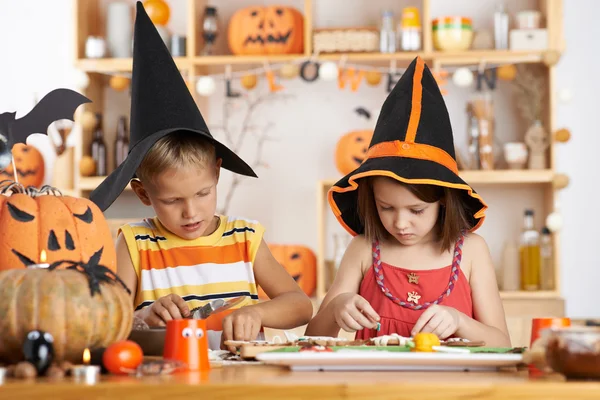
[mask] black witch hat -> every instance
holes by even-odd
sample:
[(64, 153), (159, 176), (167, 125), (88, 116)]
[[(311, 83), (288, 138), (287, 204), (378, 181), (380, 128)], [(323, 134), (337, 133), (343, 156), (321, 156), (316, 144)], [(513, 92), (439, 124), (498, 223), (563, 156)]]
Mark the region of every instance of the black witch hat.
[(328, 199), (330, 206), (341, 225), (352, 235), (362, 234), (365, 230), (357, 211), (357, 190), (361, 178), (372, 176), (386, 176), (408, 184), (423, 184), (436, 185), (460, 190), (469, 211), (468, 216), (472, 232), (483, 223), (487, 206), (480, 196), (459, 176), (456, 160), (452, 130), (448, 113), (443, 97), (435, 80), (429, 69), (421, 58), (417, 57), (410, 65), (387, 98), (382, 107), (366, 157), (360, 166), (338, 181), (328, 192)]
[(217, 157), (222, 158), (222, 167), (236, 173), (248, 176), (256, 177), (255, 173), (249, 165), (224, 145), (213, 138), (186, 84), (161, 37), (143, 7), (139, 0), (136, 6), (136, 15), (134, 35), (133, 64), (131, 90), (130, 148), (127, 158), (91, 193), (90, 198), (103, 211), (109, 207), (135, 176), (135, 172), (149, 150), (158, 140), (171, 133), (178, 131), (186, 131), (192, 134), (202, 135), (215, 145)]

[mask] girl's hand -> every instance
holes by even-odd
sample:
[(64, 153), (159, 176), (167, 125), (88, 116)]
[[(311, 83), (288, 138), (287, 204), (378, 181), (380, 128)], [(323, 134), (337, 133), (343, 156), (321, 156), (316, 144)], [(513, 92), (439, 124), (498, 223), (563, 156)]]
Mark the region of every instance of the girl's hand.
[[(223, 324), (222, 343), (227, 340), (246, 341), (256, 340), (262, 326), (262, 318), (260, 313), (251, 306), (246, 306), (234, 311), (223, 319)], [(231, 346), (227, 349), (231, 352), (235, 353), (235, 347)]]
[(168, 320), (181, 319), (190, 315), (190, 311), (186, 302), (177, 294), (170, 294), (160, 298), (142, 311), (139, 316), (141, 318), (147, 323), (149, 327), (165, 327)]
[(411, 333), (413, 336), (420, 332), (428, 332), (436, 334), (441, 339), (445, 339), (453, 335), (458, 330), (460, 319), (460, 315), (459, 311), (451, 307), (443, 306), (437, 304), (428, 308), (420, 317), (417, 321)]
[(359, 295), (354, 293), (344, 293), (337, 296), (332, 302), (334, 317), (337, 324), (340, 328), (347, 332), (352, 332), (360, 330), (364, 328), (373, 329), (377, 327), (377, 322), (381, 319), (375, 311), (369, 303), (369, 302)]

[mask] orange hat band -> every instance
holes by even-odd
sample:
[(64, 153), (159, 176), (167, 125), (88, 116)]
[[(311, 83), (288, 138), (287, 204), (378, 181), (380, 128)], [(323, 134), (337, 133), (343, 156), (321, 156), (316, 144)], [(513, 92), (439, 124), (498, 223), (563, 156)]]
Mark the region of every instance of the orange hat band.
[(455, 159), (449, 154), (443, 150), (437, 147), (420, 143), (410, 143), (396, 140), (394, 141), (382, 142), (372, 146), (368, 151), (365, 161), (371, 158), (388, 157), (402, 157), (426, 160), (432, 161), (442, 165), (458, 175), (458, 168)]

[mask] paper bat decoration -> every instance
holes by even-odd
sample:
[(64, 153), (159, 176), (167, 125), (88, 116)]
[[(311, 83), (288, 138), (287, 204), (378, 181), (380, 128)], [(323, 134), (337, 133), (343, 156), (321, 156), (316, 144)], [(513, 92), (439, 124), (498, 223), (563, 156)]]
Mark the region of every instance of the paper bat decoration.
[(358, 115), (363, 116), (368, 119), (372, 118), (370, 112), (363, 107), (357, 107), (355, 110), (355, 111)]
[(79, 93), (69, 89), (55, 89), (42, 98), (33, 108), (29, 113), (21, 118), (15, 119), (15, 112), (8, 112), (0, 114), (0, 169), (6, 168), (12, 159), (11, 151), (14, 144), (19, 143), (25, 144), (27, 137), (31, 134), (36, 133), (47, 134), (48, 126), (55, 121), (63, 119), (74, 121), (74, 114), (76, 109), (82, 104), (92, 102), (89, 99)]

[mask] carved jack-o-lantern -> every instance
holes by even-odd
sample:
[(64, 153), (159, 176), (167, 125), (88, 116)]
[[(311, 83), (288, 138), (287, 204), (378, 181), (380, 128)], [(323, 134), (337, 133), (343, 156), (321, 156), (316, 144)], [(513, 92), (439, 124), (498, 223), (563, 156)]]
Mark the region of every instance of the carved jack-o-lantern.
[(361, 165), (368, 150), (370, 142), (372, 138), (373, 132), (372, 130), (361, 130), (357, 131), (353, 131), (341, 137), (338, 142), (336, 147), (335, 158), (336, 166), (339, 172), (343, 175), (348, 174)]
[[(12, 149), (12, 154), (15, 161), (17, 172), (17, 180), (24, 186), (29, 186), (40, 187), (44, 180), (45, 169), (43, 156), (35, 147), (26, 145), (21, 143), (16, 143)], [(14, 179), (14, 172), (12, 162), (4, 170), (0, 171), (0, 181), (8, 179)]]
[(116, 251), (107, 222), (99, 208), (88, 199), (65, 196), (61, 196), (56, 189), (46, 186), (39, 190), (30, 187), (26, 189), (22, 186), (5, 180), (0, 187), (0, 270), (25, 268), (29, 265), (41, 263), (40, 257), (43, 249), (47, 257), (45, 262), (50, 264), (61, 261), (86, 262), (95, 254), (102, 250), (99, 263), (116, 272)]
[[(300, 287), (308, 296), (312, 295), (316, 287), (316, 255), (310, 248), (299, 245), (286, 245), (270, 244), (269, 248), (275, 258), (286, 270), (294, 279)], [(268, 299), (268, 295), (259, 287), (259, 298), (264, 299)]]
[(228, 41), (231, 52), (237, 55), (276, 54), (296, 54), (302, 52), (304, 36), (303, 25), (303, 16), (299, 11), (291, 7), (275, 6), (264, 7), (254, 6), (239, 10), (232, 17), (228, 26)]

